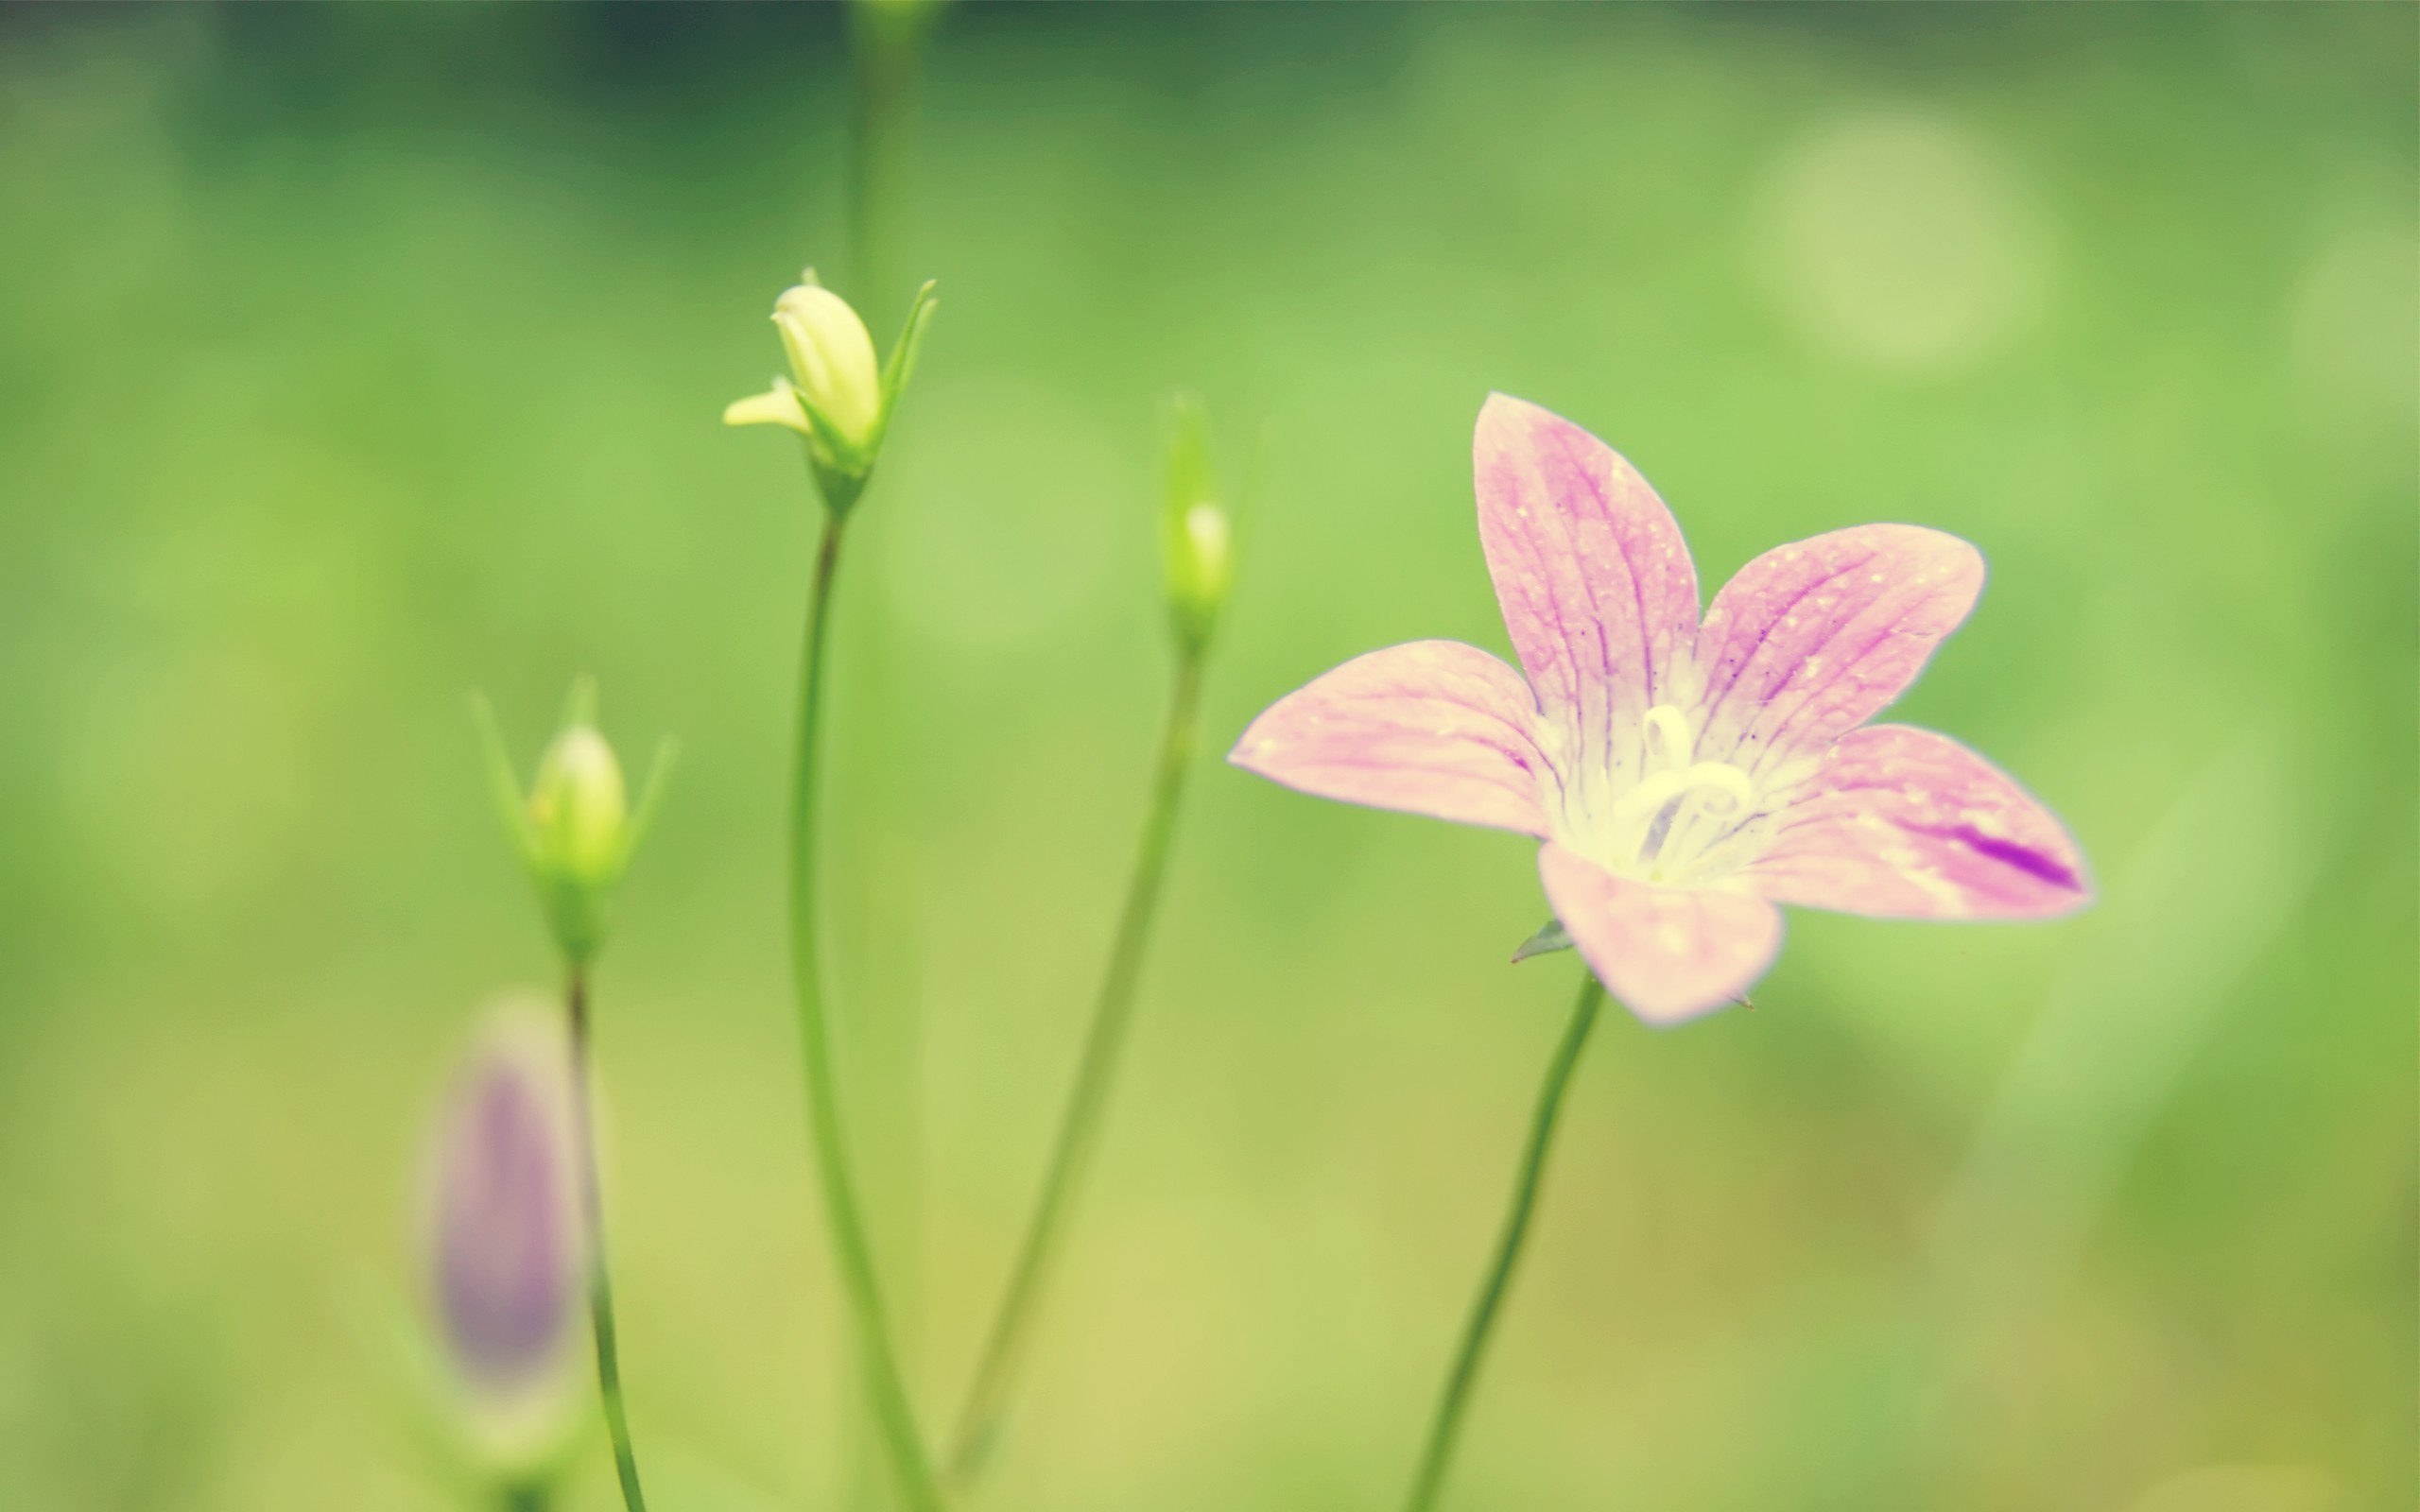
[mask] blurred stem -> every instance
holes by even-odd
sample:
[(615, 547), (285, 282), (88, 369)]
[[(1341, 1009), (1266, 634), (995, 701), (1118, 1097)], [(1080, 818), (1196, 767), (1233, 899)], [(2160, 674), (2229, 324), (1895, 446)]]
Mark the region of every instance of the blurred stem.
[(832, 598), (845, 517), (828, 509), (815, 567), (803, 656), (791, 840), (791, 943), (806, 1100), (829, 1230), (840, 1276), (855, 1319), (871, 1403), (906, 1502), (916, 1512), (935, 1512), (942, 1504), (895, 1355), (861, 1208), (855, 1189), (836, 1086), (821, 984), (815, 859), (818, 739)]
[[(897, 1349), (914, 1353), (921, 1312), (925, 1173), (924, 1010), (916, 953), (899, 944), (913, 927), (912, 829), (901, 774), (904, 727), (889, 610), (870, 599), (856, 632), (837, 651), (835, 709), (852, 738), (831, 753), (833, 775), (845, 782), (852, 801), (833, 816), (823, 839), (828, 860), (845, 868), (851, 885), (831, 901), (834, 948), (825, 979), (836, 987), (833, 1034), (849, 1049), (857, 1176), (864, 1184), (869, 1242), (885, 1263)], [(846, 289), (861, 311), (892, 310), (907, 298), (902, 270), (910, 127), (928, 7), (891, 0), (856, 0), (848, 8), (851, 101), (844, 166)], [(860, 1409), (844, 1425), (843, 1505), (862, 1511), (891, 1506), (877, 1426)], [(880, 523), (857, 532), (859, 569), (882, 579), (890, 543)], [(852, 1381), (847, 1400), (863, 1402)]]
[(542, 1479), (510, 1482), (499, 1491), (498, 1503), (504, 1512), (549, 1512), (553, 1500), (550, 1485)]
[(1151, 797), (1136, 861), (1074, 1085), (1066, 1104), (1043, 1187), (963, 1407), (947, 1463), (949, 1481), (961, 1488), (979, 1475), (998, 1431), (1011, 1387), (1027, 1350), (1047, 1277), (1074, 1199), (1098, 1137), (1160, 894), (1197, 729), (1203, 657), (1195, 651), (1182, 656), (1170, 697)]
[(1492, 1264), (1465, 1329), (1432, 1424), (1407, 1506), (1407, 1512), (1426, 1512), (1436, 1503), (1480, 1360), (1522, 1249), (1564, 1093), (1597, 1016), (1602, 989), (1593, 972), (1588, 972), (1541, 1091), (1512, 1200)]
[[(571, 1055), (571, 1081), (576, 1136), (579, 1142), (581, 1201), (588, 1241), (588, 1291), (599, 1390), (622, 1495), (628, 1512), (646, 1512), (629, 1431), (620, 1379), (614, 1314), (602, 1221), (590, 1086), (587, 976), (584, 965), (575, 959), (569, 970), (566, 994)], [(538, 1501), (520, 1500), (519, 1505), (543, 1505), (543, 1490), (531, 1488)]]
[(905, 291), (890, 286), (897, 264), (900, 190), (905, 178), (915, 85), (921, 63), (924, 38), (935, 18), (936, 5), (861, 3), (850, 7), (852, 110), (846, 185), (849, 252), (848, 272), (859, 308), (890, 308)]

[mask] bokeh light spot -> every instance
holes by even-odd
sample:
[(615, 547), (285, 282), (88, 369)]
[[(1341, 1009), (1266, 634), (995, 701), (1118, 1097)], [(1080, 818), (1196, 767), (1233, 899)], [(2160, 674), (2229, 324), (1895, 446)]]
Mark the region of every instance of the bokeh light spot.
[(2323, 246), (2300, 278), (2290, 311), (2290, 355), (2302, 410), (2324, 429), (2369, 432), (2410, 425), (2420, 405), (2420, 373), (2411, 363), (2412, 333), (2420, 327), (2420, 238), (2409, 224), (2365, 226), (2341, 232)]
[(1792, 323), (1825, 350), (1867, 365), (1918, 374), (1965, 367), (1997, 350), (2039, 306), (2048, 269), (2037, 218), (2016, 181), (1973, 138), (1948, 123), (1912, 114), (1871, 114), (1836, 120), (1804, 134), (1783, 150), (1757, 208), (1752, 246), (1760, 280)]

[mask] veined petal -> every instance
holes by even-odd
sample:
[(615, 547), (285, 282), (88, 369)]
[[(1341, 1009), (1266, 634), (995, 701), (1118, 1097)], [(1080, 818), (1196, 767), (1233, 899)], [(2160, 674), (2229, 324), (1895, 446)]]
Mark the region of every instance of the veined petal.
[(1245, 730), (1228, 758), (1232, 763), (1307, 794), (1544, 836), (1547, 833), (1540, 786), (1555, 779), (1534, 738), (1534, 701), (1519, 675), (1485, 651), (1456, 642), (1427, 640), (1368, 653), (1331, 671), (1270, 707)]
[(1603, 749), (1615, 770), (1637, 770), (1643, 716), (1655, 704), (1690, 701), (1688, 657), (1696, 631), (1699, 587), (1683, 535), (1664, 503), (1627, 461), (1587, 431), (1533, 404), (1497, 393), (1488, 398), (1478, 422), (1473, 452), (1480, 539), (1508, 631), (1545, 713), (1566, 727), (1583, 749)]
[(770, 390), (735, 401), (727, 405), (722, 417), (725, 425), (778, 423), (805, 434), (810, 430), (806, 416), (794, 389), (786, 383), (778, 381)]
[(1969, 612), (1984, 580), (1984, 562), (1971, 544), (1941, 532), (1900, 524), (1871, 524), (1826, 534), (1771, 551), (1748, 563), (1717, 595), (1697, 636), (1697, 663), (1705, 679), (1697, 757), (1757, 770), (1794, 755), (1816, 753), (1880, 710), (1913, 681), (1937, 645)]
[(2075, 910), (2093, 897), (2083, 855), (2061, 823), (2010, 777), (1954, 739), (1912, 727), (1882, 725), (1856, 730), (1836, 744), (1802, 795), (1783, 813), (1773, 840), (1742, 878), (1774, 902), (1887, 918), (2006, 919), (2048, 918)]
[(1720, 1007), (1739, 995), (1766, 971), (1779, 948), (1784, 926), (1778, 910), (1762, 896), (1732, 887), (1668, 888), (1623, 878), (1551, 841), (1541, 850), (1540, 873), (1550, 903), (1583, 957), (1609, 991), (1646, 1022), (1668, 1025)]

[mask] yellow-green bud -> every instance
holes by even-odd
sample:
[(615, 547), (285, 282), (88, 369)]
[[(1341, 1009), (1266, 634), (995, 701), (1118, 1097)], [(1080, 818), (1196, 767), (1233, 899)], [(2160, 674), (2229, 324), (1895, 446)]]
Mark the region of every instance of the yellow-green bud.
[(491, 788), (505, 828), (534, 884), (560, 947), (574, 965), (589, 960), (604, 943), (613, 897), (657, 809), (674, 751), (666, 741), (634, 808), (629, 799), (619, 761), (596, 727), (594, 685), (583, 679), (575, 684), (559, 732), (545, 749), (527, 795), (521, 792), (496, 723), (484, 699), (474, 700), (474, 711), (486, 754)]
[(1234, 570), (1231, 530), (1226, 514), (1215, 502), (1201, 502), (1187, 509), (1178, 529), (1179, 539), (1170, 553), (1168, 590), (1181, 634), (1189, 643), (1206, 641), (1231, 589)]
[(886, 364), (878, 364), (867, 328), (847, 302), (821, 287), (809, 268), (800, 284), (779, 297), (773, 318), (793, 369), (793, 379), (776, 379), (769, 390), (732, 403), (722, 414), (726, 425), (780, 424), (804, 436), (810, 470), (827, 508), (838, 518), (852, 508), (867, 486), (899, 398), (911, 378), (925, 331), (937, 305), (929, 281), (918, 291), (900, 337)]
[(773, 318), (787, 353), (799, 396), (819, 424), (835, 455), (828, 461), (845, 471), (871, 461), (870, 453), (877, 438), (884, 406), (882, 376), (870, 333), (854, 309), (837, 295), (816, 284), (803, 284), (786, 290), (779, 298)]
[(543, 756), (527, 803), (541, 864), (561, 881), (588, 888), (610, 887), (617, 880), (626, 859), (629, 811), (622, 771), (610, 746), (596, 729), (582, 724), (563, 729)]
[(1175, 407), (1167, 460), (1167, 490), (1163, 519), (1165, 585), (1180, 646), (1188, 655), (1198, 654), (1207, 644), (1233, 585), (1234, 551), (1230, 518), (1220, 501), (1210, 459), (1206, 421), (1198, 404), (1181, 400)]

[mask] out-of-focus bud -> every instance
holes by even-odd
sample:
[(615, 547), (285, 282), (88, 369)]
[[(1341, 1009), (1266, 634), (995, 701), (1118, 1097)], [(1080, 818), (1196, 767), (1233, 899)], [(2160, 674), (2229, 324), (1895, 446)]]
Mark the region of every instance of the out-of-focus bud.
[(511, 1396), (536, 1389), (562, 1369), (578, 1315), (584, 1243), (578, 1204), (564, 1036), (532, 1006), (502, 1010), (482, 1029), (457, 1073), (434, 1129), (428, 1244), (431, 1293), (446, 1351), (467, 1386), (479, 1394)]
[(801, 283), (780, 295), (772, 316), (793, 370), (789, 379), (777, 378), (768, 392), (744, 398), (725, 407), (726, 425), (775, 423), (796, 430), (806, 438), (811, 467), (829, 508), (843, 513), (862, 491), (879, 454), (900, 395), (908, 381), (931, 314), (937, 307), (929, 282), (917, 294), (904, 329), (887, 362), (877, 363), (873, 340), (858, 315), (845, 301), (821, 285), (810, 267)]
[(584, 964), (604, 942), (613, 897), (655, 812), (671, 762), (671, 743), (662, 748), (635, 811), (629, 806), (620, 764), (596, 725), (594, 685), (584, 679), (574, 686), (560, 731), (544, 753), (531, 790), (524, 800), (492, 713), (483, 701), (475, 705), (487, 750), (492, 783), (501, 816), (535, 884), (561, 949), (573, 964)]
[(1163, 530), (1166, 588), (1180, 649), (1188, 656), (1198, 655), (1207, 646), (1233, 586), (1234, 547), (1231, 517), (1221, 498), (1211, 459), (1206, 419), (1198, 402), (1182, 398), (1172, 405)]
[(468, 1043), (431, 1117), (424, 1160), (420, 1231), (429, 1331), (412, 1330), (406, 1360), (427, 1391), (432, 1444), (460, 1458), (463, 1471), (501, 1487), (545, 1488), (561, 1479), (580, 1438), (584, 1402), (582, 1287), (587, 1259), (586, 1227), (580, 1217), (567, 1039), (562, 1021), (541, 999), (524, 999), (491, 1010)]
[(588, 887), (607, 887), (617, 880), (625, 858), (629, 814), (621, 768), (610, 746), (596, 730), (583, 723), (562, 730), (542, 758), (528, 799), (528, 810), (544, 864), (560, 877)]

